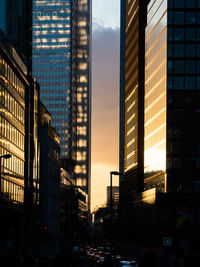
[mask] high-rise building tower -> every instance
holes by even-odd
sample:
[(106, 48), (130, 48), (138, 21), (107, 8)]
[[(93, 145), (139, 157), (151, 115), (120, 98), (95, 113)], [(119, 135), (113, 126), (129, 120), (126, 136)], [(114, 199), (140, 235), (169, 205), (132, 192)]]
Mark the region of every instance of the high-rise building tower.
[(90, 0), (63, 0), (58, 1), (54, 0), (42, 1), (37, 0), (33, 2), (33, 74), (37, 79), (40, 84), (42, 101), (50, 112), (52, 116), (52, 126), (55, 127), (60, 137), (61, 155), (61, 159), (72, 159), (75, 163), (75, 177), (76, 185), (80, 186), (90, 195), (90, 123), (91, 103), (90, 50), (90, 33), (91, 11), (91, 5)]
[(144, 65), (145, 49), (145, 32), (146, 18), (145, 20), (146, 8), (145, 1), (135, 1), (121, 1), (121, 68), (120, 99), (120, 171), (125, 173), (125, 177), (123, 179), (123, 186), (127, 197), (131, 200), (134, 192), (143, 191), (143, 174), (144, 162), (143, 158), (144, 130), (144, 71), (145, 63)]
[[(199, 77), (200, 63), (200, 52), (199, 48), (200, 32), (200, 1), (157, 0), (155, 1), (126, 1), (122, 9), (121, 38), (124, 42), (121, 51), (121, 95), (125, 98), (121, 105), (121, 113), (124, 123), (121, 127), (121, 142), (124, 142), (121, 157), (124, 157), (124, 167), (121, 160), (121, 171), (125, 172), (124, 182), (132, 185), (127, 190), (139, 192), (134, 181), (141, 181), (141, 172), (133, 176), (134, 169), (143, 166), (143, 173), (144, 191), (155, 187), (158, 192), (170, 192), (191, 191), (199, 182), (199, 164), (200, 152), (199, 147), (200, 141), (199, 132), (196, 126), (200, 121), (199, 111), (200, 101), (199, 97), (200, 81)], [(143, 9), (143, 13), (139, 12)]]
[(31, 63), (32, 55), (32, 51), (31, 47), (32, 43), (32, 0), (1, 0), (0, 5), (1, 5), (0, 12), (0, 27), (7, 37), (8, 37), (9, 41), (13, 46), (27, 67), (31, 71), (32, 64)]
[(198, 183), (200, 175), (200, 152), (199, 148), (200, 144), (200, 138), (199, 131), (197, 127), (200, 121), (199, 111), (200, 103), (199, 93), (200, 85), (199, 70), (200, 72), (200, 51), (199, 47), (200, 33), (200, 2), (195, 0), (179, 1), (174, 1), (170, 0), (166, 1), (156, 0), (158, 1), (150, 1), (147, 8), (147, 22), (145, 42), (145, 117), (144, 156), (145, 190), (154, 187), (160, 192), (182, 192), (193, 191), (196, 183)]

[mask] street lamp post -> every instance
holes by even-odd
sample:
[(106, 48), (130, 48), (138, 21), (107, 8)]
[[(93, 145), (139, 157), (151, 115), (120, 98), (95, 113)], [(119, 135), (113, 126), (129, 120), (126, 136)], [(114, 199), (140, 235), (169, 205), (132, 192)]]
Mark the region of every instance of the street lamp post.
[(11, 158), (11, 154), (8, 154), (0, 156), (0, 195), (1, 193), (1, 160), (2, 158), (7, 159)]
[(124, 173), (122, 172), (115, 171), (111, 171), (110, 174), (110, 214), (111, 218), (110, 227), (110, 253), (112, 258), (112, 249), (113, 245), (112, 242), (113, 244), (112, 231), (113, 213), (113, 206), (112, 191), (112, 175), (124, 175)]

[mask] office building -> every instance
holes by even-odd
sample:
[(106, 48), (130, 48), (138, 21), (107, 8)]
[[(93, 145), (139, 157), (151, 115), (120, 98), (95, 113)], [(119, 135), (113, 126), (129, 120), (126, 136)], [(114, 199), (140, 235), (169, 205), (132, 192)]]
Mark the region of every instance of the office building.
[(41, 99), (52, 115), (52, 125), (56, 130), (60, 137), (61, 155), (62, 160), (71, 160), (75, 162), (75, 175), (74, 179), (77, 186), (81, 186), (90, 196), (90, 124), (91, 102), (90, 51), (90, 33), (91, 11), (91, 4), (89, 0), (85, 1), (68, 0), (58, 1), (53, 0), (47, 1), (43, 1), (35, 0), (33, 4), (33, 74), (37, 79), (40, 84), (41, 92)]
[[(122, 32), (122, 36), (125, 41), (125, 53), (121, 60), (124, 67), (124, 76), (122, 75), (123, 83), (121, 89), (124, 94), (124, 108), (120, 112), (124, 112), (125, 126), (122, 134), (124, 145), (124, 166), (120, 169), (126, 173), (125, 177), (138, 166), (140, 157), (144, 175), (144, 190), (155, 187), (161, 192), (192, 191), (199, 177), (199, 135), (196, 126), (199, 120), (198, 112), (199, 104), (199, 95), (198, 91), (199, 85), (199, 50), (198, 46), (199, 38), (199, 11), (198, 2), (192, 1), (150, 1), (146, 8), (147, 8), (147, 25), (141, 25), (141, 38), (137, 30), (137, 15), (141, 6), (137, 7), (136, 2), (129, 1), (123, 11), (122, 17), (126, 16), (126, 33)], [(145, 58), (139, 54), (144, 52), (144, 39), (145, 41)], [(144, 61), (145, 63), (145, 80), (144, 82)], [(139, 134), (140, 127), (144, 134)], [(140, 173), (135, 176), (140, 180)], [(137, 91), (142, 95), (138, 98)], [(145, 82), (145, 89), (141, 89)], [(142, 157), (144, 150), (144, 159)], [(133, 184), (134, 178), (131, 178)], [(141, 101), (139, 106), (138, 101)]]
[(40, 101), (39, 108), (39, 125), (40, 153), (41, 153), (40, 160), (40, 196), (41, 222), (41, 227), (44, 227), (43, 231), (47, 233), (42, 236), (40, 243), (40, 252), (42, 256), (55, 257), (60, 250), (60, 150), (59, 137), (55, 131), (51, 126), (51, 115)]
[(31, 62), (32, 58), (32, 47), (31, 49), (32, 43), (32, 0), (1, 0), (0, 19), (0, 27), (7, 37), (12, 45), (13, 46), (28, 69), (28, 72), (31, 71), (32, 66)]
[[(112, 201), (113, 209), (117, 210), (119, 201), (119, 186), (112, 186)], [(107, 207), (110, 208), (110, 186), (108, 186), (107, 189)]]
[(199, 70), (200, 63), (199, 59), (200, 21), (200, 5), (198, 1), (157, 1), (148, 3), (147, 11), (147, 21), (145, 47), (145, 119), (144, 152), (144, 190), (154, 187), (160, 192), (182, 192), (193, 191), (196, 183), (199, 183), (199, 176), (200, 172), (199, 163), (200, 150), (199, 149), (200, 139), (199, 132), (196, 126), (200, 122), (199, 109), (200, 104), (199, 91), (200, 87)]
[(135, 192), (139, 192), (143, 190), (143, 177), (144, 161), (143, 157), (144, 141), (144, 89), (145, 47), (146, 6), (145, 1), (121, 1), (121, 39), (120, 84), (120, 171), (125, 173), (125, 176), (120, 178), (121, 182), (120, 192), (121, 196), (121, 199), (125, 199), (131, 202), (133, 199), (133, 195)]
[[(190, 247), (195, 246), (193, 241), (198, 232), (199, 179), (200, 175), (199, 160), (200, 152), (199, 148), (200, 138), (198, 127), (200, 120), (199, 112), (200, 102), (199, 90), (200, 86), (199, 72), (200, 56), (199, 51), (200, 29), (200, 2), (195, 0), (187, 1), (171, 0), (154, 0), (144, 2), (144, 13), (143, 25), (139, 24), (142, 28), (140, 36), (134, 29), (137, 25), (135, 19), (142, 5), (140, 1), (122, 1), (121, 18), (121, 106), (121, 144), (120, 171), (125, 171), (125, 176), (120, 183), (121, 215), (125, 209), (127, 219), (122, 220), (122, 230), (128, 241), (134, 240), (142, 245), (159, 246), (165, 234), (171, 234), (174, 244), (177, 249), (186, 236), (193, 236), (190, 241), (186, 238)], [(191, 215), (190, 220), (183, 221), (182, 208), (186, 206), (188, 211)], [(139, 165), (139, 154), (141, 157), (142, 177), (140, 172), (130, 176)], [(138, 87), (142, 98), (133, 98)], [(142, 76), (140, 82), (134, 87), (133, 81)], [(143, 135), (137, 131), (134, 136), (134, 130), (143, 127)], [(132, 55), (137, 47), (138, 51), (133, 59)], [(135, 187), (135, 181), (141, 182), (139, 187)], [(144, 100), (137, 106), (137, 99)], [(144, 56), (138, 60), (141, 50)], [(177, 255), (184, 253), (177, 250)], [(140, 147), (137, 139), (142, 143)], [(140, 67), (136, 67), (139, 61)], [(132, 30), (132, 35), (128, 34)], [(130, 207), (126, 203), (131, 203)], [(124, 164), (122, 160), (124, 156)]]

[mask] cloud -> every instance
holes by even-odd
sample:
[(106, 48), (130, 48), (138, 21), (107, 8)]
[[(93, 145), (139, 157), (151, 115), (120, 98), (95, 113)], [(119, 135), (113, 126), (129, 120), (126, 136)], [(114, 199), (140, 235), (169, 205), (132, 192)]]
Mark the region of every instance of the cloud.
[(115, 28), (119, 28), (120, 20), (120, 1), (118, 0), (93, 0), (92, 3), (92, 7), (93, 24), (93, 28), (96, 29), (96, 23), (101, 25), (102, 27), (106, 28), (110, 27), (114, 29)]
[(118, 143), (119, 137), (119, 71), (119, 62), (120, 58), (119, 47), (120, 43), (119, 38), (119, 29), (106, 28), (99, 27), (97, 30), (93, 31), (92, 54), (92, 163), (103, 163), (117, 166), (118, 162), (118, 153), (119, 147)]

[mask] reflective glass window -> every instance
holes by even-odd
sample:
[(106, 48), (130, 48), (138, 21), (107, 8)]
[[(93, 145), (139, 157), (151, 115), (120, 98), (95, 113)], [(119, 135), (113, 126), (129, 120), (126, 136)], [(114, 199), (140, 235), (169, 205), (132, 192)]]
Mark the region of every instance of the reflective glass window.
[(170, 44), (168, 44), (167, 49), (168, 56), (171, 57), (173, 56), (173, 48), (172, 50), (173, 46)]
[[(186, 0), (186, 8), (195, 8), (196, 6), (196, 1), (194, 0)], [(184, 1), (183, 0), (183, 2), (184, 2)]]
[(171, 73), (172, 73), (173, 69), (173, 65), (171, 60), (168, 60), (167, 69), (168, 67), (168, 72)]
[(199, 89), (200, 91), (200, 77), (197, 77), (197, 89)]
[(200, 13), (198, 11), (197, 16), (197, 23), (200, 24)]
[(195, 61), (186, 61), (185, 63), (185, 67), (186, 73), (194, 73), (195, 71)]
[(185, 80), (185, 88), (188, 89), (195, 89), (195, 77), (186, 77)]
[(168, 14), (168, 24), (173, 24), (173, 12), (169, 11)]
[(184, 12), (174, 12), (174, 24), (184, 24)]
[(174, 72), (177, 73), (183, 73), (184, 71), (184, 61), (181, 61), (183, 60), (177, 61), (175, 59), (174, 64)]
[(168, 0), (168, 8), (173, 8), (173, 0)]
[(190, 41), (195, 40), (195, 29), (193, 28), (186, 28), (186, 40)]
[(197, 72), (200, 73), (200, 61), (197, 61)]
[(174, 57), (184, 57), (184, 45), (180, 44), (175, 44), (174, 47)]
[(182, 0), (174, 0), (174, 7), (177, 8), (184, 8), (184, 1)]
[(195, 12), (186, 12), (186, 23), (189, 24), (195, 24), (196, 20)]
[(200, 57), (200, 46), (198, 44), (197, 49), (197, 57)]
[(184, 39), (184, 28), (175, 28), (174, 31), (174, 40), (179, 41), (185, 40)]
[(186, 52), (185, 53), (187, 57), (194, 57), (195, 55), (195, 45), (188, 44), (187, 46), (186, 44)]
[(174, 89), (184, 89), (184, 77), (174, 77)]
[(169, 89), (173, 89), (173, 81), (172, 77), (168, 76), (167, 79), (167, 88)]
[(200, 9), (200, 0), (197, 0), (198, 6)]
[(168, 29), (167, 27), (167, 36), (168, 40), (171, 40), (169, 41), (173, 40), (173, 29), (169, 27)]
[(198, 28), (197, 31), (197, 39), (199, 42), (200, 38), (200, 28)]

